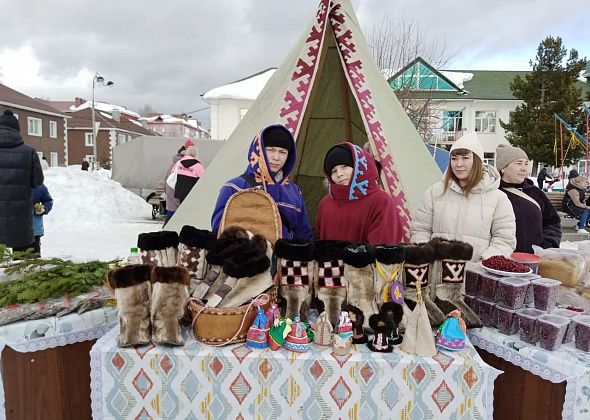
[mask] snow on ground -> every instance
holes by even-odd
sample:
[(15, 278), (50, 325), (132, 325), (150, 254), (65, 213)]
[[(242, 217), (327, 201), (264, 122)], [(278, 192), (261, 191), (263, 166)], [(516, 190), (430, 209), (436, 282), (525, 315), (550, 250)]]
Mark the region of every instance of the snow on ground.
[(130, 247), (136, 246), (138, 233), (161, 230), (162, 221), (151, 221), (151, 206), (142, 198), (126, 190), (118, 183), (111, 180), (109, 171), (101, 170), (95, 173), (80, 170), (80, 165), (65, 168), (57, 167), (45, 170), (45, 184), (54, 200), (53, 210), (44, 217), (45, 234), (42, 239), (41, 247), (42, 257), (58, 257), (80, 261), (98, 259), (105, 261), (128, 255)]

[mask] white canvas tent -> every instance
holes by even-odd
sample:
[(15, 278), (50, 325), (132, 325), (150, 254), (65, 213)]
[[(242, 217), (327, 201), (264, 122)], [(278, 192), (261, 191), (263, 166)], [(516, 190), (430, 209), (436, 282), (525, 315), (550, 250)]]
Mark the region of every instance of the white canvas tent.
[[(150, 190), (155, 190), (159, 183), (164, 183), (166, 173), (172, 162), (172, 157), (185, 142), (187, 138), (179, 137), (147, 136), (140, 136), (113, 148), (112, 171), (112, 179), (129, 189)], [(218, 140), (202, 139), (191, 139), (197, 148), (197, 157), (206, 168), (220, 149), (224, 142)]]
[(293, 133), (297, 143), (297, 164), (291, 178), (301, 187), (313, 226), (318, 201), (327, 193), (323, 183), (322, 165), (325, 154), (330, 147), (346, 139), (356, 144), (363, 145), (368, 142), (373, 153), (383, 166), (382, 179), (384, 187), (393, 197), (407, 234), (411, 223), (411, 211), (416, 208), (426, 188), (440, 178), (441, 174), (418, 133), (373, 60), (349, 0), (335, 1), (321, 0), (313, 21), (267, 84), (196, 186), (185, 200), (165, 228), (179, 231), (185, 223), (201, 228), (210, 228), (210, 219), (220, 187), (228, 179), (242, 173), (247, 164), (247, 151), (251, 140), (261, 128), (274, 123), (284, 124)]

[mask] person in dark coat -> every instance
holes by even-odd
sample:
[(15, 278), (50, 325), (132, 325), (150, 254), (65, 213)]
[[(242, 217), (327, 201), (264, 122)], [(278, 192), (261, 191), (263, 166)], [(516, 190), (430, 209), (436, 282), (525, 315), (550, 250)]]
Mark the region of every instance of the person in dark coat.
[(47, 188), (43, 183), (33, 189), (32, 195), (33, 213), (33, 227), (35, 242), (34, 250), (40, 257), (41, 253), (41, 238), (44, 234), (44, 229), (43, 216), (47, 215), (51, 210), (53, 206), (53, 200)]
[(343, 142), (331, 148), (327, 153), (324, 160), (324, 173), (329, 185), (329, 192), (319, 203), (316, 225), (316, 230), (320, 240), (346, 240), (354, 243), (385, 244), (395, 244), (403, 241), (403, 232), (398, 213), (391, 195), (382, 190), (377, 183), (378, 171), (374, 158), (368, 154), (366, 150), (349, 142)]
[(85, 159), (83, 159), (81, 166), (81, 170), (86, 171), (88, 171), (89, 167), (89, 162)]
[(563, 197), (562, 202), (563, 208), (570, 216), (578, 220), (578, 233), (589, 233), (585, 228), (587, 223), (590, 218), (590, 207), (586, 202), (586, 190), (588, 186), (588, 180), (583, 176), (577, 176), (577, 177), (570, 179), (566, 187), (566, 191)]
[(537, 176), (537, 180), (538, 188), (542, 190), (544, 189), (544, 185), (545, 181), (553, 181), (553, 180), (549, 175), (547, 171), (548, 168), (545, 164), (542, 169), (539, 172)]
[(0, 242), (10, 247), (15, 251), (21, 251), (30, 248), (34, 248), (34, 240), (31, 205), (32, 199), (32, 189), (42, 184), (44, 178), (39, 158), (35, 150), (31, 146), (24, 144), (20, 131), (19, 121), (15, 118), (12, 110), (6, 109), (0, 119)]
[(178, 160), (173, 169), (177, 177), (174, 189), (174, 196), (181, 204), (204, 173), (204, 167), (196, 157), (197, 153), (196, 147), (189, 138), (185, 144), (185, 154), (182, 158)]
[(263, 187), (276, 203), (281, 217), (282, 225), (282, 239), (288, 239), (311, 240), (313, 237), (302, 194), (298, 186), (288, 178), (295, 165), (296, 159), (295, 141), (291, 133), (285, 126), (276, 124), (266, 127), (257, 134), (252, 141), (247, 155), (248, 165), (245, 171), (241, 176), (228, 180), (221, 188), (213, 213), (211, 222), (213, 233), (218, 231), (227, 201), (235, 192), (255, 187)]
[(501, 175), (500, 190), (507, 195), (512, 205), (516, 222), (516, 235), (517, 243), (515, 251), (533, 253), (532, 245), (537, 245), (543, 248), (559, 247), (561, 239), (561, 220), (555, 209), (543, 191), (534, 186), (534, 182), (527, 178), (528, 165), (529, 161), (527, 155), (522, 149), (508, 145), (500, 145), (496, 150), (496, 166)]

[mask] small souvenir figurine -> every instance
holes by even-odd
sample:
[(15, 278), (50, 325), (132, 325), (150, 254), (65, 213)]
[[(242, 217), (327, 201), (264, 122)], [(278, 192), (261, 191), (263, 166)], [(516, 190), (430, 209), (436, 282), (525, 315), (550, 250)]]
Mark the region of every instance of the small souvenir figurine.
[(267, 317), (269, 321), (269, 325), (273, 326), (275, 324), (275, 320), (280, 318), (281, 316), (280, 311), (278, 307), (278, 305), (273, 303), (267, 310), (266, 313), (266, 317)]
[(269, 345), (271, 350), (275, 351), (281, 348), (283, 345), (287, 336), (291, 330), (291, 320), (287, 318), (275, 318), (274, 324), (271, 327), (269, 331)]
[(294, 352), (305, 352), (309, 350), (309, 344), (306, 326), (302, 324), (299, 317), (295, 317), (292, 324), (291, 329), (285, 340), (283, 346), (287, 349)]
[(246, 340), (246, 344), (252, 348), (263, 349), (269, 346), (268, 338), (269, 328), (270, 327), (268, 319), (263, 309), (258, 309), (256, 317), (254, 321), (247, 334)]
[(393, 346), (390, 341), (392, 326), (382, 314), (371, 315), (369, 319), (369, 324), (374, 333), (373, 340), (368, 343), (369, 350), (376, 352), (383, 352), (388, 353), (393, 351)]
[(332, 336), (333, 328), (330, 322), (328, 317), (328, 313), (324, 311), (319, 316), (317, 320), (314, 338), (315, 343), (321, 346), (328, 346), (332, 344)]
[(461, 316), (461, 312), (458, 310), (454, 310), (447, 315), (447, 319), (440, 327), (437, 332), (436, 337), (437, 341), (436, 342), (437, 347), (445, 350), (458, 351), (464, 349), (466, 338), (465, 331), (466, 333), (466, 326)]
[(380, 312), (388, 321), (392, 327), (390, 339), (391, 340), (391, 344), (396, 345), (401, 344), (403, 339), (402, 335), (398, 331), (403, 315), (403, 307), (399, 304), (392, 301), (384, 303), (381, 308)]
[(337, 329), (337, 334), (342, 338), (347, 338), (353, 335), (352, 327), (352, 323), (349, 317), (348, 312), (342, 311), (338, 322)]
[(347, 338), (343, 338), (337, 334), (333, 334), (332, 337), (333, 350), (334, 354), (339, 356), (343, 356), (349, 353), (352, 347), (352, 336), (348, 336)]
[(352, 327), (353, 332), (352, 341), (353, 344), (362, 344), (367, 343), (368, 339), (363, 327), (363, 325), (365, 318), (363, 313), (358, 307), (349, 304), (346, 308), (348, 312), (350, 320), (352, 324), (353, 328)]

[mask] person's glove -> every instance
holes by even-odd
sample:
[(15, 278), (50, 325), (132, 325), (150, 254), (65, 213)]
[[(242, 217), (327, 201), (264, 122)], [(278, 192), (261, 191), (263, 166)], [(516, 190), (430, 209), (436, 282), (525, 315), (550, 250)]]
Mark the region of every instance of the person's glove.
[(34, 204), (34, 210), (35, 214), (40, 215), (44, 214), (45, 212), (45, 208), (43, 204), (39, 202)]

